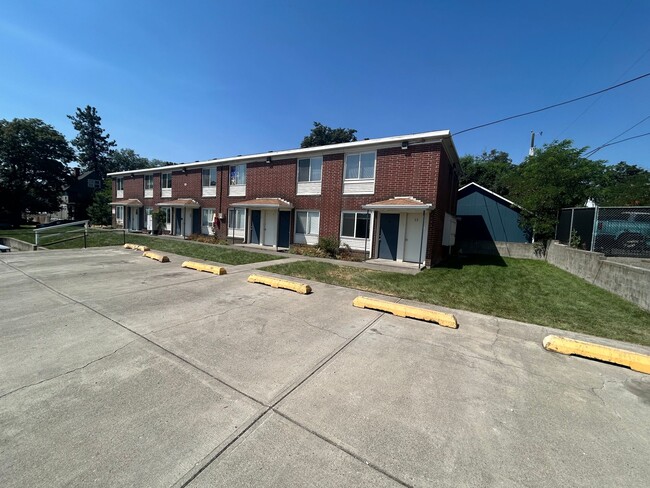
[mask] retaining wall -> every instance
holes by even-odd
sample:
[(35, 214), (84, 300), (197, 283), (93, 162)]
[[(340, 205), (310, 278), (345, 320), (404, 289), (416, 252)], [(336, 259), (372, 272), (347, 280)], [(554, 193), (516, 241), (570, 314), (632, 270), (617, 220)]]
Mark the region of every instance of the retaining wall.
[(556, 241), (552, 241), (547, 250), (547, 261), (552, 264), (599, 287), (621, 296), (644, 309), (650, 311), (650, 270), (625, 264), (607, 260), (603, 254), (576, 249), (560, 244)]
[(462, 253), (467, 254), (496, 255), (503, 257), (507, 257), (529, 259), (545, 259), (543, 253), (536, 254), (534, 245), (529, 243), (493, 242), (495, 241), (461, 241), (459, 244), (459, 249)]
[(5, 237), (0, 237), (0, 244), (10, 247), (12, 250), (25, 251), (32, 251), (36, 249), (36, 246), (30, 243), (13, 238)]

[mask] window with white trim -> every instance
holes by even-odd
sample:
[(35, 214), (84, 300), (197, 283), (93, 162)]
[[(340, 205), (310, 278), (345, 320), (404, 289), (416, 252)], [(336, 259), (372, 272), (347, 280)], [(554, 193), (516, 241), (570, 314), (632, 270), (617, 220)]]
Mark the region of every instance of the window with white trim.
[(171, 230), (172, 211), (171, 207), (161, 207), (161, 211), (165, 217), (165, 229), (167, 230)]
[(217, 176), (216, 167), (209, 168), (202, 168), (202, 187), (216, 187), (216, 182)]
[(246, 164), (241, 164), (234, 166), (230, 166), (230, 186), (241, 185), (246, 185)]
[(152, 190), (154, 186), (154, 184), (153, 175), (149, 174), (148, 175), (144, 175), (144, 189), (147, 190)]
[(298, 159), (298, 182), (320, 182), (322, 177), (322, 169), (323, 159), (321, 155), (317, 157), (305, 158)]
[(161, 173), (161, 196), (166, 198), (172, 196), (172, 173)]
[(123, 178), (116, 178), (116, 190), (119, 191), (123, 191), (124, 189), (124, 182)]
[(375, 173), (376, 153), (374, 152), (369, 152), (350, 154), (346, 154), (345, 167), (345, 180), (371, 180), (375, 178)]
[(115, 206), (116, 223), (121, 224), (123, 224), (124, 220), (124, 207), (122, 206)]
[(319, 234), (320, 211), (296, 211), (296, 215), (295, 230), (296, 234), (300, 234), (318, 236)]
[(215, 209), (211, 208), (202, 208), (202, 233), (212, 235), (214, 232), (213, 225), (215, 214)]
[(342, 216), (341, 231), (341, 237), (356, 238), (365, 239), (369, 237), (370, 225), (370, 215), (365, 212), (343, 212)]
[(243, 231), (245, 227), (245, 223), (246, 215), (245, 209), (241, 208), (230, 208), (228, 215), (228, 225), (229, 229), (241, 230)]
[(153, 189), (154, 183), (152, 174), (147, 174), (149, 175), (144, 175), (144, 197), (147, 198), (153, 198)]

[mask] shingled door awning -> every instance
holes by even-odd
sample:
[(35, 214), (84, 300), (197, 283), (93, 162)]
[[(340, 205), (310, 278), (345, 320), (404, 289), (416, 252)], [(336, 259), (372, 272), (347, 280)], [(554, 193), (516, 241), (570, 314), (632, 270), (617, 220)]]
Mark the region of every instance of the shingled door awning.
[(405, 197), (397, 197), (368, 204), (362, 206), (363, 209), (370, 210), (399, 210), (405, 212), (423, 210), (430, 210), (434, 208), (432, 204), (428, 204), (421, 201), (410, 196)]
[(139, 207), (140, 207), (144, 206), (143, 205), (141, 201), (137, 199), (125, 199), (127, 200), (115, 201), (110, 203), (110, 205), (115, 206)]
[(172, 207), (195, 208), (200, 208), (200, 204), (196, 200), (189, 198), (182, 198), (180, 199), (163, 202), (156, 204), (158, 206)]
[(287, 210), (292, 209), (293, 205), (289, 202), (283, 199), (279, 198), (258, 198), (251, 200), (243, 201), (232, 204), (231, 203), (231, 207), (246, 208), (272, 209)]

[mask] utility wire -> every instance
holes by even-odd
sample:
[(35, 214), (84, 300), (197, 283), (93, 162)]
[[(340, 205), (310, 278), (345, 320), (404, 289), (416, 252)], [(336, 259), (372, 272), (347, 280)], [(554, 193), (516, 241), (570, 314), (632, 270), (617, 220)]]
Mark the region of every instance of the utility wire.
[[(602, 95), (597, 98), (591, 102), (591, 104), (584, 109), (569, 125), (562, 130), (558, 136), (554, 138), (559, 140), (562, 135), (569, 129), (597, 103), (602, 97)], [(650, 47), (640, 56), (626, 69), (624, 73), (615, 80), (614, 83), (618, 83), (626, 74), (640, 62), (643, 57), (650, 52)]]
[(597, 152), (601, 149), (609, 145), (613, 141), (614, 141), (631, 130), (647, 120), (650, 119), (650, 116), (649, 115), (626, 130), (614, 137), (607, 141), (602, 145), (599, 146), (585, 154), (585, 157), (589, 157)]
[(650, 132), (634, 136), (614, 142), (609, 143), (605, 144), (594, 150), (589, 153), (586, 154), (582, 157), (588, 157), (592, 155), (597, 151), (603, 148), (611, 146), (634, 139), (640, 138), (643, 137), (650, 135)]
[(487, 123), (468, 128), (455, 133), (456, 136), (460, 134), (481, 128), (518, 118), (537, 113), (561, 106), (594, 96), (620, 87), (650, 76), (650, 73), (646, 73), (637, 77), (595, 92), (555, 104), (538, 109), (523, 113), (511, 116)]

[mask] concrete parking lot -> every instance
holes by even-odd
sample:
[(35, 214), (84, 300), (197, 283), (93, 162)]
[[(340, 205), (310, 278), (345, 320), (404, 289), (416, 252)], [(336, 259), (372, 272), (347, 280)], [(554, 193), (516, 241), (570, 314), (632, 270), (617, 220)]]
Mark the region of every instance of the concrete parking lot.
[[(351, 307), (358, 291), (312, 282), (314, 293), (307, 296), (245, 282), (250, 271), (261, 264), (230, 267), (223, 277), (180, 268), (181, 256), (164, 264), (141, 257), (139, 252), (113, 248), (1, 254), (0, 261), (0, 485), (6, 487), (71, 486), (506, 486), (648, 486), (650, 482), (650, 376), (619, 367), (546, 352), (540, 343), (546, 334), (578, 335), (457, 310), (458, 330)], [(601, 339), (601, 343), (647, 352), (644, 348)]]

